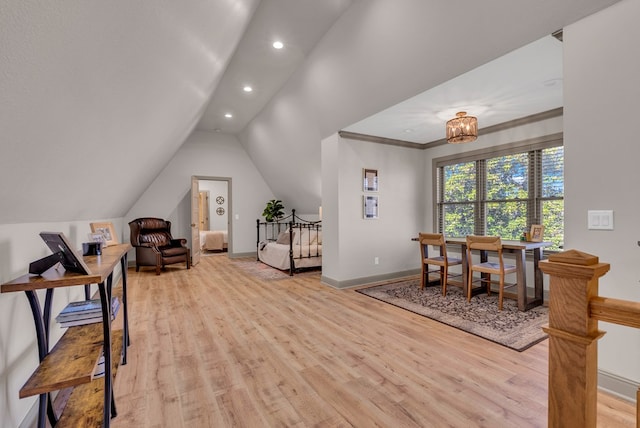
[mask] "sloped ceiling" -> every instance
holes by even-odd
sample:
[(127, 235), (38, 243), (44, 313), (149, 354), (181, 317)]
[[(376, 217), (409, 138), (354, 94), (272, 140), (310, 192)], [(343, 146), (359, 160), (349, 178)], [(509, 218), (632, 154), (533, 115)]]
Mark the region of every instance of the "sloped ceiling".
[[(311, 55), (281, 89), (239, 135), (240, 140), (276, 196), (301, 212), (315, 212), (321, 203), (321, 140), (358, 123), (358, 132), (378, 136), (397, 135), (406, 125), (413, 126), (422, 113), (429, 114), (432, 110), (417, 111), (398, 104), (419, 94), (429, 91), (520, 48), (550, 35), (555, 31), (613, 4), (615, 0), (571, 0), (538, 2), (505, 0), (475, 1), (394, 0), (361, 0), (352, 4), (317, 45)], [(475, 87), (494, 88), (490, 108), (527, 116), (527, 109), (514, 107), (514, 93), (498, 93), (505, 73), (494, 73), (481, 73), (481, 79), (475, 81)], [(454, 96), (467, 93), (453, 85), (447, 88), (445, 95), (426, 103), (429, 109), (449, 104), (453, 107), (468, 103)], [(430, 135), (443, 135), (443, 122), (430, 124), (424, 116), (421, 142)], [(392, 119), (382, 124), (376, 120), (376, 113), (390, 109)], [(511, 69), (513, 75), (523, 68), (536, 67), (536, 58)], [(502, 108), (495, 103), (497, 98), (511, 102), (509, 107)], [(555, 48), (559, 48), (559, 41), (549, 40)], [(426, 132), (429, 126), (435, 126), (435, 133)], [(375, 119), (368, 123), (360, 122), (370, 117)]]
[(200, 118), (258, 4), (258, 0), (180, 1), (86, 1), (4, 0), (0, 6), (0, 155), (0, 223), (52, 222), (117, 217), (124, 215), (176, 152)]
[[(306, 202), (310, 210), (318, 202), (302, 194), (320, 186), (319, 141), (327, 136), (490, 61), (616, 2), (612, 0), (571, 0), (538, 2), (505, 0), (444, 2), (433, 0), (282, 0), (88, 1), (4, 0), (0, 5), (0, 147), (0, 224), (115, 218), (125, 214), (174, 155), (196, 125), (208, 130), (219, 128), (216, 112), (227, 108), (225, 98), (250, 68), (266, 75), (276, 85), (256, 97), (257, 104), (240, 102), (232, 106), (239, 122), (225, 132), (235, 133), (276, 195)], [(269, 68), (259, 61), (241, 61), (243, 49), (235, 51), (243, 37), (267, 34), (251, 20), (261, 2), (273, 22), (289, 18), (302, 33), (300, 44), (306, 51), (296, 59), (295, 67)], [(282, 154), (288, 150), (287, 161), (303, 173), (292, 191), (290, 178), (282, 176)], [(269, 145), (277, 156), (263, 155), (258, 150)], [(279, 120), (282, 105), (288, 108), (286, 119)], [(326, 5), (310, 15), (306, 7), (316, 7)], [(317, 27), (315, 17), (324, 23)]]
[[(352, 2), (351, 0), (261, 0), (245, 33), (236, 50), (220, 83), (217, 87), (205, 112), (197, 127), (201, 130), (221, 132), (235, 134), (241, 131), (262, 109), (280, 89), (291, 75), (299, 68), (317, 43)], [(275, 40), (284, 42), (284, 47), (278, 51), (271, 46)], [(252, 86), (253, 92), (243, 92), (243, 86)], [(226, 112), (234, 116), (229, 119), (225, 117)]]

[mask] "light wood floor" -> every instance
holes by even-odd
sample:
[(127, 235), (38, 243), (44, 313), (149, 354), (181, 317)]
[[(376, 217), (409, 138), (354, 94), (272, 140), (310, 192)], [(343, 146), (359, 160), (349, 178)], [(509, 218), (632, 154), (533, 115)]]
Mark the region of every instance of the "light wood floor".
[[(187, 271), (178, 264), (157, 277), (152, 269), (128, 270), (131, 337), (128, 364), (119, 368), (115, 389), (118, 416), (111, 421), (113, 427), (410, 427), (546, 427), (547, 413), (547, 340), (520, 353), (349, 290), (336, 290), (319, 283), (319, 275), (305, 275), (277, 281), (263, 281), (241, 272), (225, 254), (201, 258), (201, 263)], [(598, 409), (598, 427), (631, 427), (635, 425), (635, 406), (600, 394)]]

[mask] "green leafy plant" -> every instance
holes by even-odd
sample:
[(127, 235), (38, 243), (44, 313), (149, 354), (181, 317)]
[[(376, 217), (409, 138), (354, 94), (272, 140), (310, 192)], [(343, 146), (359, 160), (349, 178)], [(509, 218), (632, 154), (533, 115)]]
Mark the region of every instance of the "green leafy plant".
[(280, 218), (284, 216), (284, 206), (281, 200), (271, 199), (273, 200), (268, 201), (264, 210), (262, 214), (267, 222), (271, 222)]

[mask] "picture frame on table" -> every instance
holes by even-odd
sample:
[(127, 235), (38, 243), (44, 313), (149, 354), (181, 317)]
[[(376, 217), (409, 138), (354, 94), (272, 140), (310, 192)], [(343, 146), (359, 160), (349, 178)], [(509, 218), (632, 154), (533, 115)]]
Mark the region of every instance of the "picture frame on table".
[(116, 245), (119, 243), (117, 237), (115, 229), (113, 223), (109, 222), (94, 222), (90, 224), (92, 234), (99, 233), (104, 234), (105, 241), (103, 245), (106, 246)]
[(106, 247), (107, 245), (107, 240), (104, 234), (100, 232), (97, 232), (93, 233), (93, 232), (88, 234), (88, 238), (90, 242), (100, 242), (102, 247)]
[(364, 195), (363, 198), (363, 215), (364, 219), (379, 219), (379, 207), (378, 203), (379, 201), (378, 196)]
[(543, 236), (544, 226), (542, 225), (533, 224), (532, 226), (531, 224), (530, 235), (530, 241), (533, 242), (542, 242), (543, 240)]
[(372, 169), (364, 168), (363, 171), (363, 190), (366, 192), (378, 192), (378, 172), (376, 169)]

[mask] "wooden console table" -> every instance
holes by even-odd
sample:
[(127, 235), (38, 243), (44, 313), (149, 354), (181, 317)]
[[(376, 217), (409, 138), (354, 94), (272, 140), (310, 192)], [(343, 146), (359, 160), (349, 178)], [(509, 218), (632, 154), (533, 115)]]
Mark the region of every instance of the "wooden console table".
[[(27, 274), (1, 285), (2, 293), (22, 291), (26, 293), (32, 311), (36, 331), (40, 364), (19, 392), (20, 399), (39, 394), (39, 405), (38, 428), (44, 428), (47, 415), (51, 426), (109, 426), (111, 417), (116, 415), (112, 384), (119, 361), (112, 362), (112, 354), (118, 355), (122, 351), (122, 364), (126, 364), (126, 350), (129, 343), (126, 289), (127, 252), (132, 248), (130, 244), (120, 244), (104, 248), (100, 256), (87, 256), (83, 258), (92, 273), (87, 275), (66, 271), (58, 264), (40, 275)], [(87, 300), (89, 284), (97, 284), (101, 302), (103, 322), (68, 328), (53, 349), (49, 350), (49, 329), (54, 288), (84, 285)], [(119, 262), (122, 270), (122, 289), (123, 329), (121, 333), (111, 331), (111, 302), (114, 270)], [(75, 387), (60, 418), (54, 414), (50, 392), (69, 387)], [(105, 366), (104, 382), (93, 380), (93, 372), (103, 350)], [(43, 311), (36, 290), (46, 290)]]

